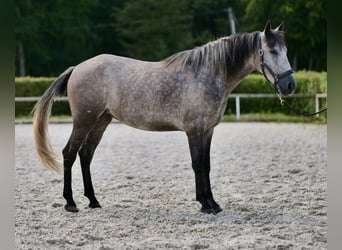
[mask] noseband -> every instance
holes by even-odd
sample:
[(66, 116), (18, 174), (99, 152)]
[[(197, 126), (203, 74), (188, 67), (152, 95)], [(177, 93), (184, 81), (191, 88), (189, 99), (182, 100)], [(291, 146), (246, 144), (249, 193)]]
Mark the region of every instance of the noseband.
[(259, 45), (258, 54), (260, 59), (260, 63), (263, 75), (268, 82), (272, 83), (267, 76), (266, 73), (265, 68), (271, 74), (274, 80), (273, 85), (274, 83), (274, 87), (276, 87), (278, 83), (281, 79), (286, 77), (294, 72), (292, 68), (284, 72), (276, 75), (269, 65), (266, 64), (264, 60), (264, 51), (262, 48), (261, 34), (259, 40)]

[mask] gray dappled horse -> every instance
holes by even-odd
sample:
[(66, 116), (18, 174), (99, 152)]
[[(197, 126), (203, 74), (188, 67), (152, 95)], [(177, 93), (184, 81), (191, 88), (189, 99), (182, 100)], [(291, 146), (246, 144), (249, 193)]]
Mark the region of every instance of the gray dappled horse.
[(286, 55), (287, 51), (285, 44), (282, 24), (273, 30), (268, 21), (263, 32), (239, 33), (213, 41), (199, 47), (178, 53), (158, 62), (149, 62), (105, 54), (94, 57), (66, 70), (50, 86), (34, 108), (34, 135), (36, 148), (39, 158), (46, 167), (58, 171), (62, 167), (52, 149), (48, 137), (47, 126), (54, 98), (63, 95), (67, 89), (73, 121), (72, 133), (63, 151), (64, 165), (64, 186), (63, 195), (66, 200), (65, 210), (76, 213), (78, 209), (73, 199), (71, 183), (71, 170), (78, 152), (80, 159), (84, 185), (84, 195), (90, 199), (89, 208), (101, 207), (95, 196), (90, 173), (90, 164), (95, 150), (106, 128), (113, 117), (125, 124), (140, 129), (152, 131), (184, 131), (188, 139), (195, 178), (196, 190), (196, 200), (202, 204), (201, 212), (216, 214), (222, 210), (213, 197), (210, 184), (210, 146), (214, 128), (219, 122), (226, 108), (228, 96), (241, 80), (254, 70), (261, 72), (271, 81), (279, 94), (288, 96), (294, 92), (296, 85), (291, 68)]

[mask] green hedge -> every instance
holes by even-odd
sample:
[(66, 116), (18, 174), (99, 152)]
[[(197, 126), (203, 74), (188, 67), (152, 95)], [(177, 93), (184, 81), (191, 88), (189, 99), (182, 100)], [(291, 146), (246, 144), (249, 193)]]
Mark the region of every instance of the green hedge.
[[(295, 77), (297, 84), (296, 94), (306, 94), (327, 93), (327, 73), (325, 72), (300, 71), (295, 73), (294, 77)], [(279, 112), (289, 114), (293, 114), (289, 110), (280, 105), (280, 102), (278, 98), (260, 98), (256, 99), (252, 98), (244, 99), (240, 99), (240, 113), (272, 113)], [(274, 90), (261, 74), (250, 74), (248, 77), (241, 81), (241, 83), (234, 89), (232, 93), (274, 93)], [(315, 97), (304, 97), (302, 98), (284, 98), (290, 106), (301, 111), (313, 112), (315, 109)], [(235, 113), (235, 99), (230, 98), (228, 102), (226, 114)], [(326, 100), (321, 99), (320, 104), (321, 108), (326, 107)], [(322, 114), (326, 116), (326, 113)]]
[[(50, 85), (55, 78), (51, 77), (16, 77), (15, 80), (15, 97), (32, 97), (41, 96)], [(15, 117), (24, 116), (30, 116), (30, 115), (35, 103), (33, 102), (15, 102)], [(63, 101), (64, 102), (55, 102), (52, 108), (52, 115), (70, 115), (70, 111), (68, 103)]]
[[(296, 93), (304, 93), (308, 94), (323, 93), (327, 93), (327, 72), (322, 72), (300, 71), (295, 73), (295, 78), (297, 82), (297, 86)], [(240, 109), (241, 113), (269, 113), (279, 112), (291, 114), (290, 112), (280, 105), (277, 98), (250, 98), (246, 99), (240, 99)], [(17, 97), (34, 96), (41, 96), (55, 78), (39, 77), (40, 78), (26, 77), (15, 79), (15, 93)], [(250, 74), (234, 89), (233, 93), (274, 93), (274, 91), (261, 74)], [(315, 98), (288, 98), (287, 100), (288, 104), (299, 110), (308, 111), (314, 111), (315, 107)], [(34, 105), (32, 102), (20, 102), (16, 103), (15, 112), (16, 116), (25, 116), (29, 115)], [(57, 102), (53, 104), (52, 113), (54, 115), (70, 115), (70, 110), (67, 102)], [(229, 98), (227, 107), (226, 114), (235, 113), (235, 99)], [(321, 107), (326, 107), (326, 101), (321, 100)]]

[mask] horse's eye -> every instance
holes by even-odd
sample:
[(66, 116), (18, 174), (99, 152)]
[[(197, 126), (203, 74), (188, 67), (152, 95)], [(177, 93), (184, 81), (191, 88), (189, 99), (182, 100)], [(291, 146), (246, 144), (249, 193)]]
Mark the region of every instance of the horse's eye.
[(269, 51), (271, 52), (270, 53), (274, 55), (277, 55), (279, 53), (275, 50), (273, 49)]

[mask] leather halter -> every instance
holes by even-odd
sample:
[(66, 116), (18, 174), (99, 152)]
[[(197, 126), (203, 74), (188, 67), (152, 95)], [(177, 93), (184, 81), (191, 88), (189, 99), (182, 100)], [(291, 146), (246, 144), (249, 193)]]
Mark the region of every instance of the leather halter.
[[(306, 112), (302, 112), (295, 109), (288, 105), (282, 97), (281, 93), (280, 93), (277, 85), (278, 85), (279, 80), (288, 76), (289, 75), (293, 74), (294, 72), (292, 68), (284, 72), (279, 74), (275, 74), (273, 70), (265, 63), (264, 58), (264, 51), (262, 48), (261, 33), (260, 36), (258, 40), (259, 45), (258, 43), (259, 50), (258, 48), (258, 53), (260, 60), (261, 69), (263, 74), (265, 78), (275, 90), (276, 94), (279, 98), (281, 105), (286, 107), (291, 111), (297, 114), (307, 116), (312, 116), (327, 111), (327, 108), (325, 108), (316, 112), (312, 113)], [(274, 82), (270, 81), (265, 72), (265, 69), (269, 70), (268, 71), (272, 76), (274, 80)]]
[[(274, 84), (275, 86), (273, 87), (277, 86), (278, 82), (283, 78), (287, 77), (289, 75), (293, 74), (294, 72), (292, 68), (284, 72), (276, 75), (269, 65), (266, 64), (264, 60), (264, 51), (262, 48), (261, 34), (259, 40), (258, 38), (259, 43), (258, 56), (259, 54), (261, 68), (264, 76), (267, 81)], [(274, 80), (274, 82), (270, 81), (266, 74), (265, 69), (271, 74)]]

